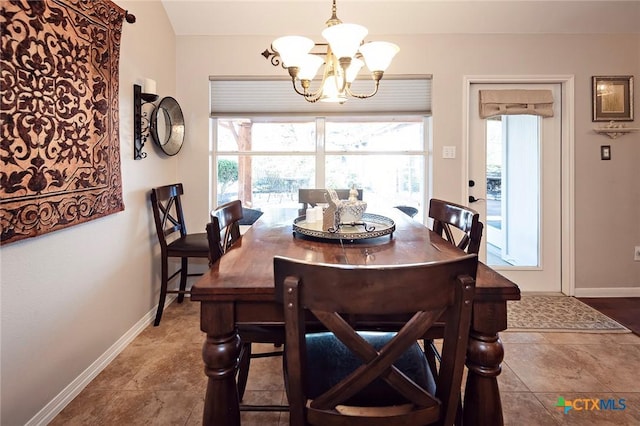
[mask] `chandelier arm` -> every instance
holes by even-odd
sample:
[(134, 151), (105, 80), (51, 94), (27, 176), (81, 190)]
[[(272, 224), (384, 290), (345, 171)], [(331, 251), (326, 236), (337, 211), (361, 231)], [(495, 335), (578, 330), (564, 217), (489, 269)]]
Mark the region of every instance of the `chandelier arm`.
[(359, 94), (353, 93), (350, 89), (350, 85), (348, 85), (345, 89), (348, 95), (354, 98), (360, 99), (364, 99), (372, 97), (377, 94), (379, 87), (379, 80), (375, 80), (375, 86), (374, 91), (368, 94)]
[(270, 48), (265, 49), (261, 54), (266, 59), (270, 61), (273, 66), (279, 66), (281, 65), (284, 69), (285, 68), (283, 63), (282, 63), (280, 55), (276, 52), (275, 51), (271, 45), (271, 50), (268, 49)]
[(321, 89), (318, 90), (314, 92), (306, 92), (306, 89), (305, 89), (303, 84), (301, 83), (302, 86), (304, 91), (300, 91), (296, 84), (296, 78), (292, 76), (292, 80), (291, 78), (293, 88), (296, 93), (304, 97), (305, 100), (312, 103), (316, 102), (319, 100), (321, 93)]

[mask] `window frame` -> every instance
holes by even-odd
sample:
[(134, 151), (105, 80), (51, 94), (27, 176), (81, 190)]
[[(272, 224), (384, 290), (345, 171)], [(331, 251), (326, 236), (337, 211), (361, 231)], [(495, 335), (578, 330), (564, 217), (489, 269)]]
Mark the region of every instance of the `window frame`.
[[(427, 114), (408, 114), (398, 115), (373, 113), (368, 115), (358, 114), (351, 114), (343, 116), (318, 116), (314, 114), (289, 116), (281, 115), (276, 116), (239, 114), (232, 116), (211, 117), (211, 127), (209, 148), (209, 180), (210, 184), (209, 197), (209, 208), (213, 209), (217, 204), (218, 197), (217, 166), (217, 158), (224, 156), (234, 156), (245, 155), (253, 157), (266, 156), (313, 156), (315, 160), (315, 187), (321, 188), (325, 186), (326, 178), (326, 171), (325, 167), (327, 157), (336, 155), (345, 156), (388, 155), (411, 156), (422, 156), (423, 179), (421, 204), (422, 216), (415, 218), (424, 223), (427, 213), (427, 208), (432, 188), (431, 182), (432, 150), (432, 116)], [(276, 122), (315, 121), (315, 150), (305, 151), (239, 151), (219, 150), (217, 141), (219, 120), (241, 119), (249, 119), (255, 122)], [(368, 150), (347, 151), (326, 150), (326, 135), (325, 130), (328, 121), (358, 122), (367, 121), (377, 122), (394, 121), (421, 121), (423, 133), (422, 149), (412, 150), (366, 151)]]

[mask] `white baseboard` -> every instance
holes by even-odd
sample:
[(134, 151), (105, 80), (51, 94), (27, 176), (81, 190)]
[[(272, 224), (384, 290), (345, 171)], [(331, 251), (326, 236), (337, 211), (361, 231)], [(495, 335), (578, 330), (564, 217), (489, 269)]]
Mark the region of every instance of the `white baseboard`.
[[(51, 422), (96, 376), (106, 368), (113, 360), (119, 354), (149, 325), (154, 321), (157, 309), (157, 305), (152, 309), (109, 348), (95, 361), (46, 405), (32, 418), (24, 426), (44, 426)], [(168, 295), (165, 304), (165, 308), (171, 304), (176, 298), (176, 296)]]
[(617, 288), (575, 288), (574, 295), (576, 297), (582, 297), (586, 298), (593, 297), (640, 297), (640, 287), (619, 287)]

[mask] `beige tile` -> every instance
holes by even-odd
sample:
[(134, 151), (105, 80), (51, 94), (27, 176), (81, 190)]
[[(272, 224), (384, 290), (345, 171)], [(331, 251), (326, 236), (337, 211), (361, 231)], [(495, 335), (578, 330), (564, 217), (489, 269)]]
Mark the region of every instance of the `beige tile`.
[(196, 403), (191, 412), (184, 426), (201, 426), (203, 421), (204, 405), (204, 400), (205, 392), (203, 391), (200, 399)]
[(102, 418), (102, 414), (105, 408), (109, 405), (112, 398), (116, 395), (116, 391), (110, 390), (105, 390), (85, 389), (69, 404), (49, 424), (52, 426), (68, 426), (96, 424), (98, 418)]
[(503, 344), (510, 343), (532, 343), (545, 342), (545, 339), (542, 333), (533, 332), (529, 332), (511, 331), (507, 330), (499, 334), (501, 340)]
[(150, 349), (148, 345), (129, 345), (87, 386), (88, 389), (107, 390), (118, 390), (123, 389), (133, 376), (150, 358), (157, 355), (157, 351)]
[(640, 345), (590, 344), (592, 345), (564, 345), (560, 346), (564, 351), (575, 363), (583, 368), (614, 392), (640, 392), (640, 382), (639, 378), (640, 364)]
[[(560, 333), (543, 333), (543, 337), (548, 343), (563, 344), (613, 344), (620, 343), (624, 338), (613, 339), (614, 336), (620, 336), (629, 335), (629, 333), (620, 333), (616, 334), (604, 333), (580, 333), (562, 332)], [(634, 336), (636, 335), (630, 334)]]
[(284, 390), (284, 382), (282, 366), (283, 359), (282, 356), (275, 356), (273, 357), (253, 359), (250, 362), (249, 373), (247, 385), (247, 390)]
[(568, 392), (587, 391), (606, 391), (611, 390), (597, 380), (590, 372), (565, 353), (558, 345), (546, 344), (511, 344), (505, 352), (505, 362), (524, 384), (533, 392), (560, 391)]
[[(498, 377), (498, 385), (501, 392), (528, 392), (530, 391), (526, 386), (520, 379), (511, 369), (506, 363), (503, 363), (501, 373)], [(463, 387), (465, 382), (463, 380)]]
[(166, 344), (145, 347), (150, 355), (144, 362), (140, 364), (129, 380), (122, 388), (129, 390), (191, 390), (206, 389), (206, 377), (203, 371), (203, 362), (200, 348), (195, 345), (187, 345), (179, 344)]
[(287, 413), (282, 413), (281, 416), (278, 426), (289, 426), (289, 414)]
[(196, 404), (201, 398), (200, 392), (170, 391), (119, 391), (109, 402), (99, 417), (93, 425), (184, 425)]
[(628, 344), (636, 344), (634, 345), (640, 344), (640, 336), (633, 333), (616, 333), (607, 335), (609, 339), (612, 343), (621, 345)]
[[(281, 405), (286, 403), (286, 399), (284, 396), (284, 391), (270, 391), (247, 391), (243, 400), (243, 404), (258, 405)], [(243, 426), (249, 425), (254, 426), (279, 425), (282, 412), (253, 412), (243, 411), (241, 414), (241, 422)]]
[(501, 392), (501, 398), (503, 410), (503, 417), (505, 426), (521, 426), (525, 425), (546, 426), (556, 426), (556, 422), (543, 405), (532, 393), (526, 392)]

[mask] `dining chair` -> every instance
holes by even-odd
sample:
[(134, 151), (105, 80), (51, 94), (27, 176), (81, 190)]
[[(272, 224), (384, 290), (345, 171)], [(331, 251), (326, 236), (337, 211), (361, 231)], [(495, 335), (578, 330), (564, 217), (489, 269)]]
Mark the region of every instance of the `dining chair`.
[(430, 200), (428, 216), (433, 219), (433, 230), (455, 246), (469, 253), (478, 253), (480, 248), (483, 229), (483, 224), (479, 220), (479, 213), (471, 208), (451, 202), (433, 198)]
[(239, 226), (240, 222), (243, 218), (243, 208), (240, 200), (233, 200), (219, 206), (212, 210), (210, 214), (212, 219), (214, 215), (217, 219), (221, 234), (220, 248), (223, 253), (240, 238), (241, 235)]
[[(318, 204), (328, 203), (326, 196), (327, 190), (325, 189), (313, 189), (299, 188), (298, 193), (299, 202), (303, 205), (298, 212), (299, 215), (305, 215), (307, 207), (314, 207)], [(339, 199), (348, 199), (350, 194), (350, 189), (335, 189)], [(358, 201), (363, 199), (363, 189), (357, 189), (358, 193), (357, 197)]]
[[(210, 255), (206, 233), (187, 234), (181, 199), (184, 192), (182, 183), (177, 183), (151, 189), (150, 197), (156, 230), (161, 250), (161, 290), (154, 326), (158, 326), (161, 320), (167, 293), (178, 293), (178, 303), (183, 303), (184, 295), (190, 292), (186, 289), (187, 277), (201, 274), (188, 274), (188, 258), (206, 258)], [(168, 258), (181, 258), (181, 267), (169, 277), (168, 271)], [(168, 283), (180, 273), (180, 283), (178, 290), (168, 290)]]
[[(451, 202), (433, 198), (430, 200), (428, 216), (433, 219), (433, 230), (452, 244), (470, 254), (478, 254), (480, 248), (483, 231), (483, 224), (479, 219), (479, 213), (471, 208)], [(426, 356), (431, 369), (434, 374), (437, 374), (438, 366), (442, 361), (442, 355), (433, 340), (441, 337), (438, 333), (434, 333), (434, 338), (424, 339), (423, 344)], [(461, 413), (462, 408), (459, 404), (458, 411), (459, 416)]]
[[(210, 212), (211, 220), (206, 227), (208, 238), (210, 254), (210, 259), (214, 259), (212, 264), (225, 254), (241, 237), (239, 225), (243, 218), (244, 209), (240, 200), (234, 200), (219, 206)], [(242, 400), (247, 385), (250, 363), (251, 359), (275, 356), (280, 356), (284, 353), (280, 350), (257, 353), (252, 353), (252, 343), (273, 343), (277, 346), (281, 346), (284, 342), (284, 334), (281, 326), (244, 324), (238, 326), (238, 332), (241, 338), (242, 344), (239, 359), (237, 377), (237, 384), (239, 399)], [(284, 411), (287, 407), (277, 406), (249, 406), (243, 405), (240, 410), (247, 411)]]
[[(455, 419), (465, 361), (478, 256), (473, 254), (455, 260), (397, 266), (330, 265), (314, 263), (277, 256), (273, 259), (276, 298), (283, 305), (286, 338), (285, 353), (285, 379), (291, 425), (413, 425), (433, 424), (452, 425)], [(438, 375), (433, 375), (417, 342), (440, 318), (444, 318), (443, 360)], [(359, 329), (357, 322), (349, 323), (359, 315), (365, 315), (370, 325), (373, 318), (384, 324), (391, 318), (401, 326), (393, 333)], [(308, 333), (306, 317), (310, 313), (329, 331)]]

